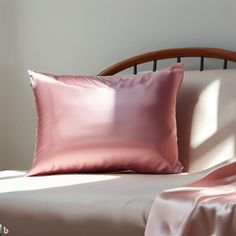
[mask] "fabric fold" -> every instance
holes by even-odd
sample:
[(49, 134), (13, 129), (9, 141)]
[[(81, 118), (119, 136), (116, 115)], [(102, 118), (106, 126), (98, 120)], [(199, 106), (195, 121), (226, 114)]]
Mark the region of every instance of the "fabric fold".
[(145, 232), (145, 236), (156, 236), (160, 235), (165, 236), (199, 236), (197, 235), (206, 236), (212, 235), (217, 236), (231, 236), (236, 235), (236, 227), (235, 223), (236, 217), (235, 207), (236, 203), (236, 160), (235, 158), (230, 162), (225, 162), (221, 165), (216, 167), (199, 180), (187, 186), (164, 191), (163, 193), (156, 197), (151, 208)]

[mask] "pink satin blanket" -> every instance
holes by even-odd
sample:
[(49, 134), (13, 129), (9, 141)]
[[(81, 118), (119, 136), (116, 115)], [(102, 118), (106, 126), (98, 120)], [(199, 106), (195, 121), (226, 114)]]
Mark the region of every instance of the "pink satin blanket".
[(145, 232), (145, 236), (226, 236), (236, 236), (236, 213), (235, 209), (236, 203), (236, 161), (234, 158), (233, 162), (223, 164), (222, 166), (216, 168), (204, 177), (186, 187), (182, 187), (165, 191), (154, 200), (149, 216)]

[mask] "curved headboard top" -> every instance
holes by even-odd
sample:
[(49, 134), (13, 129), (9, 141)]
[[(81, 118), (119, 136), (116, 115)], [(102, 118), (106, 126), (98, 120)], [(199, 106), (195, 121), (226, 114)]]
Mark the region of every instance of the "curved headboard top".
[(193, 48), (177, 48), (154, 51), (138, 55), (127, 59), (113, 65), (102, 71), (97, 75), (102, 76), (113, 75), (134, 66), (134, 74), (138, 73), (137, 72), (137, 65), (144, 63), (153, 61), (153, 71), (155, 71), (157, 66), (157, 61), (164, 59), (177, 58), (177, 62), (181, 62), (181, 58), (188, 57), (197, 57), (201, 58), (200, 66), (200, 70), (203, 70), (204, 64), (204, 58), (208, 58), (223, 59), (224, 61), (223, 68), (226, 69), (227, 67), (227, 61), (231, 61), (236, 62), (236, 52), (231, 51), (217, 48), (191, 47)]

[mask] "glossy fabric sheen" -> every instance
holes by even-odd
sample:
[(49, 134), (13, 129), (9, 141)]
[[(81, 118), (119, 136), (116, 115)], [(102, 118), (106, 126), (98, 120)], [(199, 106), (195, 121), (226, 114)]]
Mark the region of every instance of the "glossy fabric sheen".
[(183, 77), (183, 65), (177, 64), (158, 72), (132, 76), (97, 77), (81, 76), (56, 76), (29, 71), (36, 102), (38, 118), (37, 143), (33, 164), (27, 175), (37, 175), (63, 173), (73, 173), (130, 170), (140, 173), (179, 173), (183, 167), (178, 160), (175, 111), (177, 93)]
[(236, 161), (235, 157), (233, 162), (225, 164), (217, 168), (205, 177), (186, 187), (183, 187), (172, 189), (165, 191), (154, 200), (149, 216), (145, 232), (145, 236), (200, 236), (207, 236), (211, 235), (218, 236), (236, 236), (236, 186)]

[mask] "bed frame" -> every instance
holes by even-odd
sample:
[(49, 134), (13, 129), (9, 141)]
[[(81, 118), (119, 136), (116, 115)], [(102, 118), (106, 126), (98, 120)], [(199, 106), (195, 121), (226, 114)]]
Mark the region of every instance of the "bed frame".
[(176, 58), (178, 63), (181, 62), (181, 58), (188, 57), (196, 57), (200, 58), (200, 71), (204, 71), (204, 59), (206, 58), (223, 59), (223, 69), (227, 69), (228, 61), (236, 62), (236, 52), (215, 48), (207, 48), (198, 47), (194, 48), (182, 48), (168, 49), (150, 52), (138, 55), (122, 61), (113, 65), (99, 73), (98, 75), (101, 76), (113, 75), (120, 72), (133, 67), (133, 74), (138, 74), (138, 65), (148, 62), (153, 62), (152, 71), (156, 71), (158, 67), (158, 62), (159, 60)]

